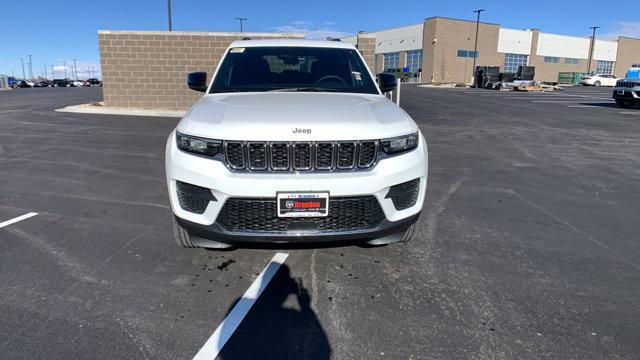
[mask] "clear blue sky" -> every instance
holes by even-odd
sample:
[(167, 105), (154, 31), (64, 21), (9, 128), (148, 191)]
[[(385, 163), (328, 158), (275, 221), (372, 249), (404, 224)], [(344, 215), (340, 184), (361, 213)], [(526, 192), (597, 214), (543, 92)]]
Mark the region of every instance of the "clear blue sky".
[[(474, 20), (473, 9), (486, 8), (481, 20), (512, 28), (538, 28), (545, 32), (582, 36), (589, 35), (588, 27), (598, 25), (603, 36), (611, 38), (615, 35), (640, 37), (640, 7), (631, 1), (608, 2), (591, 0), (579, 1), (501, 1), (497, 0), (477, 1), (438, 1), (410, 0), (400, 1), (328, 0), (304, 2), (273, 1), (252, 1), (172, 0), (174, 30), (195, 31), (237, 31), (239, 27), (235, 17), (246, 17), (245, 31), (265, 32), (278, 31), (297, 31), (306, 33), (308, 37), (319, 38), (352, 34), (359, 30), (370, 31), (422, 22), (425, 17), (440, 16)], [(0, 27), (0, 73), (22, 75), (20, 57), (25, 58), (25, 70), (28, 53), (32, 55), (34, 76), (41, 74), (44, 64), (56, 66), (56, 78), (63, 75), (63, 60), (69, 67), (73, 59), (77, 59), (79, 74), (83, 76), (88, 66), (99, 68), (99, 59), (96, 30), (102, 29), (166, 30), (167, 26), (167, 0), (54, 1), (50, 0), (32, 0), (28, 1), (4, 1), (0, 8), (3, 15)]]

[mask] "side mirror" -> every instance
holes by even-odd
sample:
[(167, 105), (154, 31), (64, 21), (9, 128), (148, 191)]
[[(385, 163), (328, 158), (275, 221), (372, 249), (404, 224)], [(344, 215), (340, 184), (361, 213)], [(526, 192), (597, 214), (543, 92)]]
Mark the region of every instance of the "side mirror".
[(395, 90), (397, 86), (397, 77), (395, 74), (389, 73), (381, 73), (377, 75), (378, 79), (378, 84), (382, 92), (385, 93)]
[(196, 91), (205, 92), (207, 88), (207, 72), (192, 72), (187, 75), (187, 84), (189, 88)]

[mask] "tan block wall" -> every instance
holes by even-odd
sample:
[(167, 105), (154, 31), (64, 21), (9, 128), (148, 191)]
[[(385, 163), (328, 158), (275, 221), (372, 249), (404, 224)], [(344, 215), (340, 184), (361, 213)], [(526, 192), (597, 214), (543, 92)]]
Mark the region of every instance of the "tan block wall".
[[(436, 17), (427, 19), (424, 24), (423, 47), (426, 51), (423, 61), (423, 81), (430, 81), (452, 83), (467, 82), (471, 79), (473, 71), (473, 58), (456, 57), (458, 50), (474, 50), (476, 23), (472, 21), (460, 20)], [(499, 33), (499, 24), (480, 23), (478, 35), (478, 49), (479, 55), (476, 62), (477, 66), (502, 66), (504, 57), (497, 52)], [(433, 39), (438, 39), (434, 44)]]
[[(558, 79), (558, 72), (586, 72), (588, 59), (580, 59), (579, 64), (575, 65), (569, 64), (565, 64), (565, 58), (560, 57), (560, 63), (544, 63), (544, 56), (534, 55), (536, 56), (530, 56), (529, 64), (535, 64), (535, 75), (535, 80), (542, 82), (556, 82)], [(591, 69), (595, 71), (596, 62), (593, 60)]]
[(373, 34), (357, 33), (357, 42), (356, 46), (362, 55), (365, 61), (371, 72), (375, 75), (376, 71), (375, 52), (375, 48), (376, 44), (375, 35)]
[(304, 34), (278, 33), (221, 33), (146, 31), (106, 31), (98, 31), (98, 37), (103, 84), (103, 95), (105, 106), (128, 108), (171, 109), (183, 110), (188, 108), (203, 94), (189, 89), (186, 84), (186, 74), (195, 71), (206, 71), (210, 78), (225, 50), (232, 41), (248, 37), (253, 39), (276, 38), (304, 38)]
[(383, 72), (384, 64), (384, 55), (382, 54), (376, 54), (375, 57), (375, 70), (374, 74), (377, 74)]
[(619, 37), (618, 42), (618, 48), (616, 61), (614, 71), (614, 75), (622, 78), (626, 76), (626, 71), (633, 63), (640, 64), (640, 39), (637, 39), (625, 37)]

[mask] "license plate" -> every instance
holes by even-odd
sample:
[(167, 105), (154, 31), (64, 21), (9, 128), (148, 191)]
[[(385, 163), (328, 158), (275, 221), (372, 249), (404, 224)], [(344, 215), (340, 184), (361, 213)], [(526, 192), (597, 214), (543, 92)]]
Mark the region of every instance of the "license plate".
[(305, 192), (301, 193), (277, 193), (277, 211), (279, 217), (324, 217), (328, 215), (329, 201), (329, 192)]

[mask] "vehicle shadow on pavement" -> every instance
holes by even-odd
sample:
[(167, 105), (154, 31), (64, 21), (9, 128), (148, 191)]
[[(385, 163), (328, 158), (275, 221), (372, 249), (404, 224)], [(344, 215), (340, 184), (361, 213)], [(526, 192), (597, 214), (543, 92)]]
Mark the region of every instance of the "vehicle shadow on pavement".
[[(311, 306), (311, 297), (301, 281), (292, 278), (287, 265), (282, 265), (278, 270), (269, 284), (219, 354), (217, 359), (331, 359), (331, 348), (324, 330)], [(228, 312), (234, 308), (239, 298), (229, 307)]]
[(625, 109), (621, 107), (615, 103), (611, 102), (582, 102), (578, 104), (580, 105), (597, 107), (616, 108), (621, 109)]

